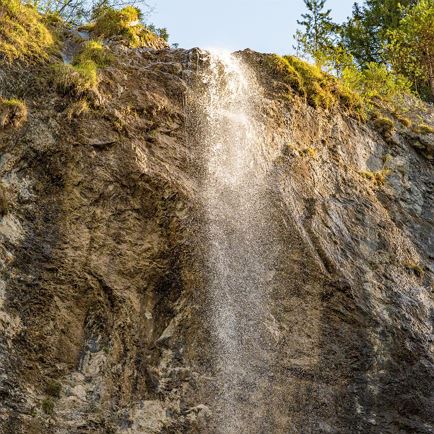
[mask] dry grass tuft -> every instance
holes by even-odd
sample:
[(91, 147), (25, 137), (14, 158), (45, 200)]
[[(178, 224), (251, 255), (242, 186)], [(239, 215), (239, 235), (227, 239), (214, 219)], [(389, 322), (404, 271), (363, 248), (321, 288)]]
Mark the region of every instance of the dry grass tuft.
[(22, 101), (17, 99), (5, 99), (0, 97), (0, 128), (5, 128), (11, 126), (17, 128), (21, 127), (27, 119), (28, 113), (26, 104)]

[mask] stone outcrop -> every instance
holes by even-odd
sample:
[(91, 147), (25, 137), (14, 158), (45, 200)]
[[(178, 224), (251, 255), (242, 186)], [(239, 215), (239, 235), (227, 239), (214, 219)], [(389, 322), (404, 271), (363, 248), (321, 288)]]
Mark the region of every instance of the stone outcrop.
[[(28, 121), (21, 127), (0, 129), (0, 201), (8, 205), (0, 214), (0, 431), (5, 433), (218, 433), (218, 422), (213, 417), (213, 370), (206, 307), (206, 281), (201, 240), (202, 212), (199, 194), (202, 165), (189, 110), (206, 64), (206, 54), (196, 50), (131, 50), (113, 45), (117, 61), (102, 70), (98, 96), (87, 113), (73, 114), (67, 111), (73, 101), (27, 72), (4, 69), (0, 97), (24, 97), (28, 107)], [(239, 54), (254, 68), (264, 88), (262, 119), (273, 169), (269, 174), (269, 190), (281, 245), (272, 305), (274, 342), (263, 386), (270, 396), (266, 404), (257, 402), (253, 417), (246, 420), (246, 432), (307, 433), (433, 433), (433, 354), (432, 350), (433, 280), (433, 168), (429, 152), (420, 152), (432, 146), (432, 135), (397, 129), (387, 139), (371, 125), (352, 120), (336, 110), (329, 112), (312, 108), (287, 87), (263, 67), (264, 56), (248, 51)], [(427, 123), (434, 124), (433, 111), (427, 106), (423, 115)], [(387, 170), (384, 182), (365, 176)]]

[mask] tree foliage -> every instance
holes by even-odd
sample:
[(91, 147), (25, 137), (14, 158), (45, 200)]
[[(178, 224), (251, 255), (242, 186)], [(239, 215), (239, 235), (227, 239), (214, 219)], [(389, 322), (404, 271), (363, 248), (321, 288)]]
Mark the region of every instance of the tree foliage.
[(354, 4), (352, 16), (348, 21), (341, 26), (340, 31), (343, 44), (352, 55), (357, 63), (363, 67), (372, 62), (387, 62), (387, 56), (385, 47), (389, 39), (389, 30), (397, 28), (404, 13), (404, 8), (415, 4), (417, 0), (367, 0), (362, 7), (357, 3)]
[(333, 39), (335, 24), (332, 22), (330, 9), (325, 9), (326, 0), (304, 0), (308, 12), (302, 15), (302, 19), (296, 22), (303, 27), (303, 30), (298, 30), (295, 35), (295, 39), (297, 44), (296, 48), (298, 53), (306, 55), (314, 59), (317, 64), (321, 63), (327, 51), (333, 47), (334, 43)]
[(434, 0), (420, 0), (417, 5), (409, 9), (405, 15), (400, 21), (396, 29), (390, 30), (388, 34), (389, 43), (387, 52), (393, 68), (411, 79), (421, 93), (428, 92), (432, 100), (434, 97)]

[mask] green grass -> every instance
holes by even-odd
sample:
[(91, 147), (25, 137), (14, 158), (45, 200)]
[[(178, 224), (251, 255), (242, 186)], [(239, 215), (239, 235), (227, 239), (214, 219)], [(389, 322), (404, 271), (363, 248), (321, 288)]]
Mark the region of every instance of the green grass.
[(10, 126), (17, 128), (21, 127), (27, 119), (28, 113), (26, 104), (22, 100), (16, 99), (5, 99), (0, 96), (0, 128), (6, 128)]
[(54, 44), (54, 38), (50, 30), (46, 27), (40, 14), (32, 7), (28, 5), (24, 5), (20, 0), (0, 0), (0, 59), (10, 63), (18, 59), (27, 62), (47, 58), (50, 49)]
[(138, 8), (132, 6), (128, 6), (119, 10), (108, 7), (101, 8), (97, 14), (94, 22), (87, 26), (87, 29), (91, 31), (93, 35), (100, 38), (119, 39), (128, 46), (132, 48), (143, 47), (149, 46), (161, 39), (154, 33), (140, 23), (141, 18), (141, 14)]
[(85, 43), (83, 47), (78, 54), (73, 60), (73, 65), (78, 66), (87, 62), (90, 61), (94, 62), (98, 67), (104, 67), (109, 65), (113, 61), (113, 56), (107, 48), (103, 46), (102, 42), (91, 40)]
[(53, 78), (58, 90), (63, 93), (75, 96), (81, 96), (85, 95), (91, 91), (96, 91), (99, 81), (97, 70), (98, 68), (96, 63), (91, 60), (87, 60), (82, 63), (76, 64), (70, 64), (56, 63), (53, 67)]
[(361, 119), (365, 119), (366, 115), (363, 100), (356, 92), (354, 92), (343, 83), (336, 78), (321, 71), (319, 67), (292, 56), (280, 56), (273, 54), (268, 57), (267, 61), (269, 68), (276, 73), (283, 82), (287, 84), (300, 96), (305, 99), (308, 104), (315, 108), (322, 108), (328, 110), (339, 107), (343, 109), (351, 116)]

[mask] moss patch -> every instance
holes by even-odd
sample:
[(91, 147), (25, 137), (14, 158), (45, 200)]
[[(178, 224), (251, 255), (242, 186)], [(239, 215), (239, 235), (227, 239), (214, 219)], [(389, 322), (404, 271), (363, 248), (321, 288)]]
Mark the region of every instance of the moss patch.
[(419, 133), (420, 134), (434, 134), (434, 127), (431, 126), (424, 123), (421, 123), (415, 127), (415, 132)]
[(54, 44), (54, 37), (44, 23), (42, 18), (35, 8), (23, 4), (18, 0), (2, 0), (0, 3), (0, 59), (9, 62), (19, 59), (26, 61), (47, 58), (50, 49)]
[(11, 126), (17, 128), (21, 127), (27, 119), (28, 112), (26, 104), (22, 101), (17, 99), (5, 99), (0, 97), (0, 128), (5, 128)]
[(374, 172), (370, 171), (363, 171), (359, 173), (365, 178), (372, 182), (374, 185), (378, 186), (382, 186), (386, 183), (387, 178), (391, 173), (391, 169), (382, 169), (382, 170)]

